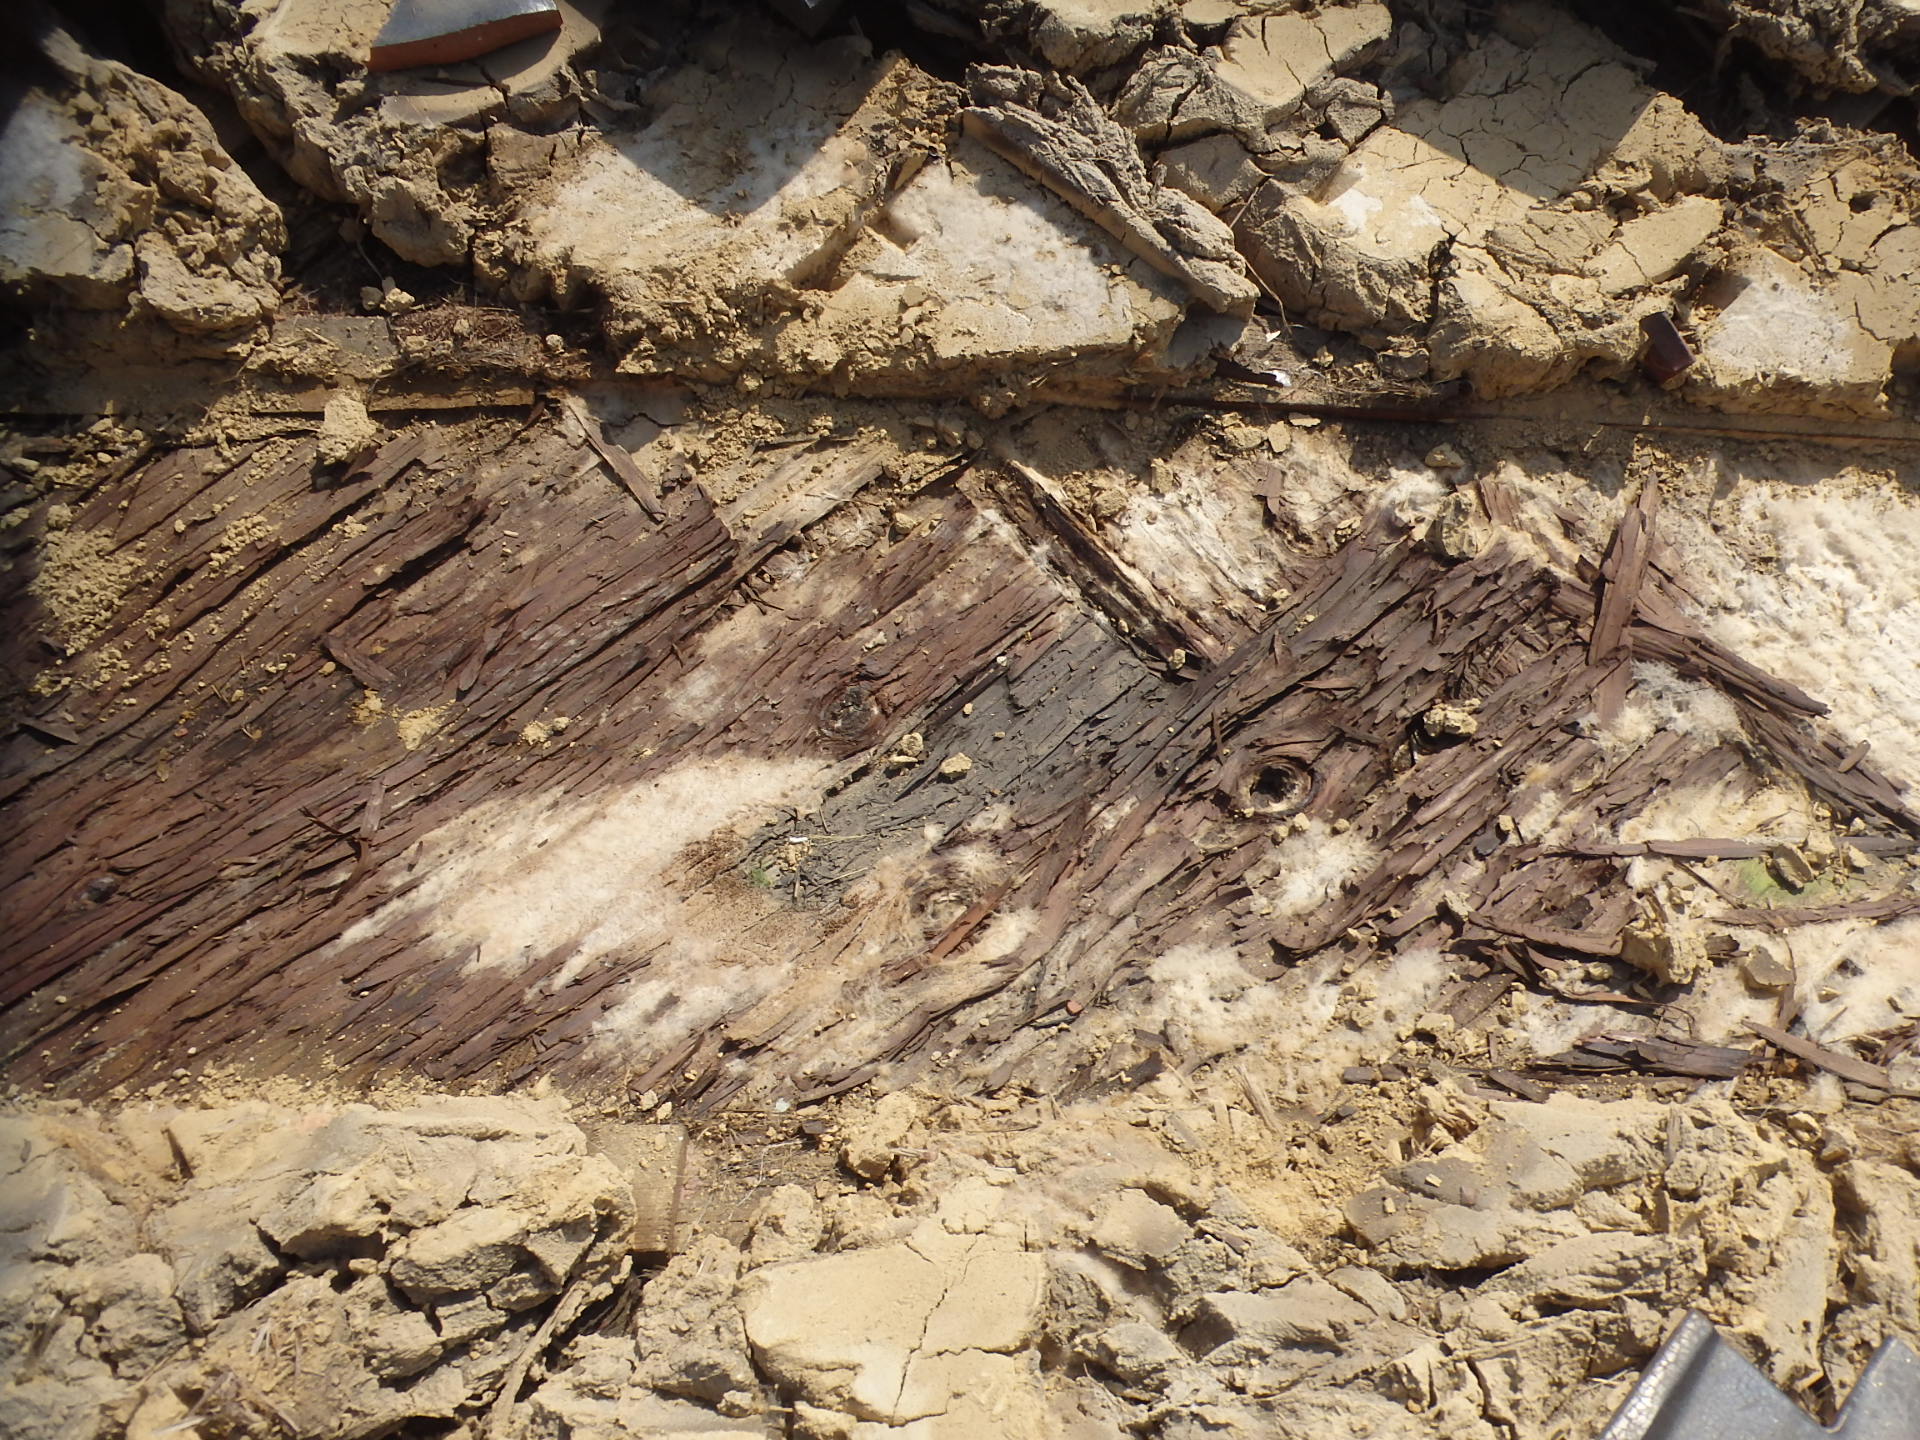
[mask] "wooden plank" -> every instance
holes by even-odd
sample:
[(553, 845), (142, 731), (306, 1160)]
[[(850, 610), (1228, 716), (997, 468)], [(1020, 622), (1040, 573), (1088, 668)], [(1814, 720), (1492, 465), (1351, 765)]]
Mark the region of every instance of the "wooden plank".
[(1599, 602), (1588, 646), (1588, 663), (1596, 666), (1616, 660), (1622, 653), (1646, 574), (1659, 498), (1658, 484), (1649, 478), (1635, 503), (1627, 507), (1617, 527), (1600, 569)]
[(1920, 1098), (1920, 1092), (1906, 1091), (1894, 1086), (1890, 1072), (1884, 1067), (1872, 1064), (1770, 1025), (1749, 1021), (1745, 1027), (1753, 1034), (1810, 1065), (1834, 1074), (1845, 1080), (1883, 1090), (1908, 1098)]
[[(76, 738), (37, 752), (5, 816), (19, 838), (0, 862), (15, 928), (0, 959), (0, 1047), (23, 1078), (102, 1088), (166, 1074), (191, 1038), (206, 1058), (372, 1079), (400, 1071), (501, 1085), (543, 1072), (577, 1084), (656, 1087), (684, 1108), (720, 1103), (750, 1076), (792, 1095), (840, 1093), (877, 1072), (910, 1078), (936, 1049), (968, 1075), (1018, 1077), (1062, 1093), (1126, 1081), (1148, 1050), (1125, 1045), (1098, 1059), (1065, 1039), (1094, 1000), (1133, 983), (1145, 958), (1186, 943), (1232, 944), (1255, 973), (1372, 940), (1451, 946), (1548, 981), (1562, 955), (1612, 955), (1632, 903), (1613, 853), (1543, 849), (1499, 823), (1529, 795), (1553, 789), (1600, 835), (1658, 796), (1749, 762), (1669, 732), (1637, 752), (1610, 754), (1572, 727), (1623, 653), (1673, 653), (1740, 704), (1766, 757), (1873, 806), (1863, 846), (1913, 843), (1902, 798), (1858, 756), (1809, 728), (1810, 701), (1687, 632), (1650, 542), (1625, 543), (1600, 597), (1508, 544), (1448, 565), (1379, 511), (1324, 554), (1276, 546), (1281, 605), (1201, 603), (1153, 583), (1127, 543), (1047, 475), (986, 464), (925, 485), (906, 533), (836, 520), (901, 465), (882, 441), (811, 442), (741, 459), (717, 508), (699, 483), (669, 487), (654, 518), (597, 478), (606, 458), (551, 417), (523, 426), (485, 419), (398, 431), (355, 477), (323, 476), (306, 442), (263, 446), (236, 468), (211, 456), (167, 457), (84, 502), (102, 525), (128, 514), (162, 553), (106, 636), (135, 669), (122, 691), (76, 689), (43, 716)], [(435, 858), (476, 814), (595, 814), (691, 767), (759, 763), (765, 757), (817, 760), (826, 778), (809, 814), (749, 834), (716, 833), (662, 861), (655, 895), (676, 928), (596, 960), (565, 935), (514, 971), (478, 970), (434, 920)], [(642, 987), (682, 991), (673, 940), (684, 933), (721, 956), (711, 1004), (661, 1014), (616, 1044), (605, 1022)], [(1364, 862), (1308, 905), (1274, 908), (1298, 825), (1351, 835)], [(265, 518), (271, 539), (236, 550), (197, 518), (212, 505)], [(1479, 733), (1447, 741), (1421, 721), (1440, 699), (1475, 704)], [(1609, 592), (1622, 649), (1596, 670), (1591, 643)], [(1499, 967), (1465, 983), (1461, 1004), (1489, 1004), (1516, 977)], [(196, 642), (136, 619), (166, 599), (196, 626)], [(1683, 860), (1735, 842), (1646, 842)], [(912, 732), (926, 758), (896, 767), (885, 759)], [(773, 864), (798, 833), (812, 848), (791, 870)], [(1469, 923), (1435, 917), (1435, 894), (1453, 895)], [(1635, 604), (1624, 606), (1636, 544), (1645, 563)], [(177, 516), (145, 481), (156, 474), (188, 510)], [(963, 751), (972, 770), (942, 778), (937, 762)]]
[(1717, 924), (1782, 931), (1804, 925), (1863, 919), (1884, 922), (1920, 912), (1920, 894), (1897, 893), (1820, 906), (1778, 907), (1737, 907), (1724, 910), (1714, 917)]

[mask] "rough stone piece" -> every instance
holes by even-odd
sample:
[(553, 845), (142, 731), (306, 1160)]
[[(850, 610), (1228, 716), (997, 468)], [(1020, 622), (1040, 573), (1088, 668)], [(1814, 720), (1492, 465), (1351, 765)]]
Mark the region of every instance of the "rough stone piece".
[(7, 202), (0, 212), (0, 283), (17, 295), (34, 300), (57, 300), (90, 308), (112, 308), (122, 304), (134, 283), (133, 248), (126, 240), (112, 238), (127, 229), (129, 216), (152, 204), (152, 193), (90, 151), (78, 119), (46, 93), (34, 90), (19, 98), (0, 127), (0, 175), (6, 176)]
[(1318, 323), (1350, 331), (1362, 339), (1383, 344), (1392, 336), (1426, 328), (1432, 309), (1431, 262), (1448, 237), (1445, 227), (1424, 218), (1373, 224), (1384, 203), (1355, 190), (1354, 204), (1343, 204), (1338, 191), (1324, 204), (1271, 180), (1256, 190), (1236, 225), (1236, 233), (1256, 275), (1287, 303)]
[(394, 1281), (415, 1300), (484, 1289), (505, 1277), (515, 1267), (527, 1229), (525, 1216), (513, 1210), (467, 1207), (448, 1220), (412, 1232), (395, 1249), (390, 1267)]
[(202, 1194), (190, 1196), (164, 1210), (150, 1222), (158, 1244), (177, 1271), (176, 1298), (194, 1331), (204, 1333), (223, 1317), (269, 1288), (285, 1270), (284, 1261), (269, 1247), (254, 1224), (232, 1206), (230, 1196)]
[(850, 1126), (841, 1147), (841, 1163), (862, 1179), (876, 1179), (885, 1174), (910, 1131), (920, 1121), (920, 1102), (910, 1091), (896, 1091), (877, 1102), (873, 1109)]
[(1036, 0), (1027, 22), (1029, 39), (1051, 65), (1077, 74), (1118, 64), (1141, 49), (1152, 37), (1157, 24), (1170, 7), (1169, 0)]
[(1085, 377), (1120, 375), (1165, 356), (1187, 307), (1179, 286), (1129, 255), (1064, 202), (1044, 192), (984, 145), (962, 138), (945, 161), (930, 162), (880, 211), (879, 222), (853, 243), (840, 265), (841, 283), (819, 295), (818, 309), (785, 325), (773, 342), (769, 366), (785, 374), (829, 374), (849, 388), (915, 393), (950, 386), (969, 376), (998, 379), (1032, 367)]
[(1862, 1227), (1861, 1241), (1852, 1259), (1853, 1287), (1857, 1298), (1870, 1304), (1884, 1306), (1894, 1325), (1909, 1335), (1920, 1334), (1920, 1177), (1883, 1161), (1853, 1160), (1841, 1166), (1836, 1175), (1836, 1199), (1840, 1209)]
[(1719, 193), (1727, 185), (1733, 162), (1728, 146), (1716, 138), (1675, 96), (1657, 92), (1646, 103), (1594, 173), (1595, 183), (1608, 192), (1624, 195), (1645, 191), (1664, 204), (1679, 194), (1702, 196)]
[(636, 1364), (633, 1370), (634, 1384), (713, 1405), (754, 1394), (757, 1385), (738, 1302), (743, 1258), (738, 1248), (717, 1236), (705, 1236), (676, 1257), (648, 1284), (634, 1329)]
[(1738, 291), (1708, 319), (1695, 309), (1699, 359), (1688, 373), (1687, 394), (1724, 409), (1778, 408), (1784, 400), (1844, 412), (1877, 413), (1891, 365), (1894, 347), (1862, 326), (1855, 307), (1776, 253), (1758, 248), (1734, 262), (1722, 287)]
[(1027, 1345), (1038, 1322), (1047, 1271), (1043, 1257), (1022, 1251), (1008, 1238), (993, 1235), (951, 1236), (935, 1227), (923, 1227), (910, 1242), (762, 1268), (746, 1278), (740, 1304), (755, 1355), (764, 1369), (814, 1402), (895, 1426), (947, 1411), (979, 1372), (1000, 1381), (1009, 1356)]
[(1385, 1183), (1349, 1200), (1346, 1214), (1357, 1235), (1375, 1251), (1374, 1264), (1390, 1269), (1426, 1265), (1447, 1269), (1514, 1264), (1560, 1241), (1588, 1234), (1593, 1229), (1577, 1211), (1604, 1193), (1658, 1173), (1665, 1161), (1665, 1128), (1660, 1107), (1636, 1102), (1592, 1102), (1561, 1094), (1545, 1105), (1489, 1102), (1490, 1119), (1462, 1141), (1431, 1157), (1390, 1169)]
[(1370, 1310), (1318, 1277), (1302, 1276), (1277, 1289), (1258, 1292), (1226, 1292), (1205, 1296), (1181, 1337), (1184, 1344), (1216, 1361), (1243, 1362), (1287, 1346), (1336, 1346), (1372, 1316)]
[[(1403, 104), (1390, 123), (1377, 125), (1325, 178), (1296, 183), (1274, 180), (1253, 193), (1235, 227), (1254, 272), (1280, 300), (1316, 323), (1347, 330), (1377, 348), (1424, 331), (1434, 379), (1468, 378), (1478, 394), (1493, 396), (1551, 387), (1592, 363), (1614, 374), (1628, 370), (1640, 345), (1638, 321), (1660, 301), (1633, 297), (1656, 277), (1668, 277), (1705, 238), (1718, 203), (1698, 196), (1668, 217), (1634, 229), (1588, 278), (1588, 259), (1610, 239), (1611, 217), (1570, 208), (1564, 197), (1603, 166), (1653, 98), (1619, 52), (1598, 34), (1541, 5), (1502, 6), (1493, 32), (1477, 38), (1449, 70), (1446, 97)], [(1650, 163), (1617, 169), (1621, 184), (1652, 184)]]
[(817, 278), (839, 255), (884, 198), (892, 159), (914, 146), (919, 130), (901, 117), (933, 111), (931, 83), (902, 61), (874, 64), (852, 37), (794, 50), (768, 31), (741, 25), (650, 89), (646, 124), (596, 133), (557, 161), (545, 184), (522, 188), (499, 248), (477, 257), (518, 299), (550, 294), (562, 305), (601, 299), (610, 336), (634, 369), (669, 356), (721, 378), (744, 365), (758, 315), (791, 307), (792, 288)]
[(412, 1316), (411, 1337), (388, 1324), (408, 1325), (385, 1297), (383, 1283), (373, 1279), (342, 1295), (324, 1278), (298, 1275), (246, 1310), (227, 1319), (207, 1339), (199, 1355), (184, 1355), (158, 1373), (159, 1384), (188, 1393), (210, 1386), (213, 1375), (228, 1374), (238, 1378), (258, 1405), (269, 1406), (297, 1434), (323, 1440), (380, 1434), (414, 1418), (450, 1420), (470, 1390), (458, 1366), (437, 1367), (422, 1377), (389, 1384), (415, 1363), (426, 1364), (440, 1343), (422, 1316)]
[(1482, 1293), (1509, 1295), (1531, 1306), (1609, 1308), (1632, 1298), (1659, 1305), (1674, 1282), (1673, 1270), (1677, 1258), (1674, 1244), (1664, 1236), (1646, 1236), (1604, 1231), (1563, 1241), (1498, 1274), (1482, 1286)]
[(1148, 1197), (1143, 1191), (1129, 1188), (1110, 1198), (1097, 1213), (1089, 1237), (1101, 1251), (1132, 1266), (1143, 1269), (1163, 1262), (1188, 1239), (1192, 1232), (1176, 1211)]
[(270, 316), (278, 305), (278, 260), (287, 239), (281, 215), (226, 154), (205, 117), (179, 94), (121, 64), (89, 55), (65, 32), (53, 28), (40, 37), (41, 53), (63, 82), (60, 91), (28, 89), (0, 123), (0, 173), (7, 191), (0, 213), (0, 286), (29, 300), (112, 310), (136, 294), (146, 308), (182, 334), (235, 337)]
[(466, 263), (475, 235), (477, 217), (456, 176), (485, 144), (479, 126), (501, 116), (542, 129), (558, 128), (575, 107), (578, 91), (568, 72), (601, 35), (596, 0), (559, 0), (563, 23), (558, 34), (517, 42), (473, 64), (369, 76), (364, 67), (390, 6), (362, 1), (286, 0), (257, 15), (186, 4), (168, 4), (164, 18), (176, 48), (205, 80), (229, 89), (248, 124), (296, 181), (326, 199), (356, 205), (378, 238), (405, 258), (419, 264)]
[(1165, 184), (1189, 196), (1217, 214), (1240, 201), (1266, 179), (1243, 144), (1230, 134), (1215, 134), (1169, 148), (1159, 154), (1159, 176)]
[(1748, 953), (1741, 961), (1742, 973), (1749, 983), (1762, 990), (1777, 991), (1792, 983), (1796, 972), (1792, 966), (1766, 948), (1756, 948)]
[(1817, 88), (1859, 93), (1882, 89), (1898, 93), (1915, 57), (1920, 55), (1920, 9), (1909, 0), (1853, 0), (1849, 3), (1824, 3), (1820, 0), (1710, 0), (1702, 8), (1706, 16), (1726, 26), (1731, 35), (1749, 41), (1765, 54), (1785, 64)]
[(343, 464), (370, 449), (378, 442), (381, 431), (369, 416), (364, 401), (351, 391), (341, 391), (327, 400), (318, 437), (319, 457), (326, 464)]
[(1721, 227), (1723, 216), (1719, 201), (1703, 196), (1688, 196), (1670, 206), (1626, 222), (1605, 249), (1588, 263), (1588, 269), (1606, 293), (1616, 294), (1666, 280), (1676, 273), (1688, 258)]
[(1124, 1381), (1164, 1385), (1186, 1358), (1181, 1349), (1158, 1327), (1134, 1320), (1112, 1326), (1092, 1337), (1083, 1348), (1091, 1359)]
[(1219, 81), (1239, 99), (1243, 123), (1265, 131), (1292, 116), (1311, 87), (1347, 65), (1391, 34), (1392, 19), (1386, 5), (1365, 0), (1358, 4), (1322, 7), (1315, 15), (1296, 12), (1249, 17), (1233, 25), (1216, 68)]

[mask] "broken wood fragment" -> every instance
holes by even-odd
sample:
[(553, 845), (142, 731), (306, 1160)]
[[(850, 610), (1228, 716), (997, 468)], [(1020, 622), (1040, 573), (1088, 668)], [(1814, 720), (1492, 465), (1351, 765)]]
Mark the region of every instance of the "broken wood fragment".
[(1906, 1091), (1895, 1086), (1890, 1072), (1885, 1068), (1792, 1034), (1781, 1028), (1750, 1020), (1745, 1027), (1761, 1039), (1810, 1065), (1834, 1074), (1847, 1081), (1886, 1091), (1905, 1098), (1920, 1098), (1920, 1091)]
[(1598, 603), (1588, 647), (1588, 664), (1614, 666), (1599, 692), (1598, 710), (1602, 724), (1614, 722), (1624, 704), (1629, 672), (1620, 662), (1630, 657), (1628, 632), (1647, 571), (1659, 498), (1658, 484), (1649, 479), (1636, 502), (1625, 509), (1603, 559), (1596, 584)]
[(1544, 1103), (1551, 1098), (1551, 1090), (1511, 1070), (1495, 1068), (1485, 1072), (1486, 1078), (1519, 1097), (1534, 1103)]
[(1599, 1035), (1585, 1037), (1571, 1049), (1538, 1062), (1555, 1069), (1598, 1073), (1636, 1072), (1710, 1079), (1732, 1079), (1756, 1058), (1754, 1051), (1693, 1041), (1677, 1041), (1649, 1035)]
[[(165, 658), (166, 636), (124, 630), (131, 706), (75, 691), (60, 701), (82, 743), (46, 751), (19, 778), (20, 841), (0, 857), (0, 882), (25, 916), (0, 975), (0, 1043), (22, 1069), (111, 1086), (168, 1067), (167, 1038), (192, 1024), (199, 1048), (287, 1070), (323, 1054), (346, 1076), (645, 1081), (687, 1110), (722, 1104), (750, 1081), (826, 1096), (953, 1051), (974, 1073), (1072, 1094), (1125, 1082), (1141, 1054), (1079, 1055), (1078, 1020), (1140, 981), (1141, 957), (1223, 940), (1263, 974), (1340, 944), (1427, 943), (1459, 953), (1465, 977), (1444, 1008), (1471, 1025), (1514, 983), (1546, 983), (1580, 958), (1613, 959), (1632, 909), (1620, 863), (1630, 853), (1739, 854), (1748, 842), (1707, 838), (1545, 850), (1510, 828), (1519, 774), (1615, 822), (1677, 786), (1712, 783), (1749, 763), (1741, 751), (1664, 730), (1638, 752), (1609, 755), (1574, 724), (1593, 707), (1589, 643), (1602, 600), (1502, 537), (1450, 564), (1379, 507), (1334, 546), (1283, 550), (1269, 606), (1211, 605), (1149, 566), (1065, 484), (1022, 455), (960, 462), (924, 481), (913, 525), (876, 543), (832, 544), (830, 520), (899, 464), (884, 439), (808, 440), (682, 487), (663, 521), (589, 477), (607, 462), (571, 406), (531, 424), (470, 420), (465, 463), (409, 480), (443, 445), (429, 425), (395, 434), (359, 476), (316, 490), (309, 444), (244, 460), (172, 457), (88, 499), (76, 522), (171, 534), (172, 506), (275, 506), (288, 540), (229, 567), (205, 564), (212, 537), (182, 531), (189, 564), (167, 598), (181, 622), (228, 639)], [(625, 998), (673, 991), (670, 950), (655, 938), (608, 965), (564, 927), (509, 964), (417, 898), (469, 817), (634, 804), (690, 767), (755, 765), (789, 756), (824, 766), (808, 819), (686, 850), (655, 884), (737, 961), (715, 1008), (609, 1038)], [(1768, 757), (1873, 803), (1861, 848), (1896, 854), (1916, 833), (1897, 793), (1812, 725), (1814, 703), (1691, 632), (1649, 551), (1644, 583), (1619, 629), (1633, 655), (1665, 645), (1744, 708)], [(1343, 837), (1353, 861), (1310, 896), (1275, 905), (1287, 875)], [(876, 763), (907, 732), (933, 757), (971, 756), (964, 775)], [(1472, 707), (1476, 732), (1439, 746), (1421, 724), (1438, 703)], [(77, 1017), (29, 998), (52, 980), (107, 1000)], [(991, 874), (968, 873), (954, 850), (991, 813)], [(290, 656), (274, 686), (244, 676), (255, 654)], [(1644, 997), (1566, 988), (1571, 999), (1646, 1007)], [(103, 872), (118, 882), (111, 898), (74, 900)], [(752, 966), (794, 977), (762, 991)], [(157, 603), (162, 577), (127, 612)]]
[(1749, 907), (1729, 909), (1714, 917), (1716, 923), (1731, 926), (1743, 926), (1780, 931), (1804, 925), (1863, 919), (1883, 922), (1920, 912), (1920, 894), (1898, 893), (1820, 906), (1781, 907)]
[(602, 425), (579, 396), (568, 395), (561, 403), (579, 425), (590, 446), (651, 519), (657, 522), (665, 520), (666, 515), (652, 486), (626, 450), (607, 439)]

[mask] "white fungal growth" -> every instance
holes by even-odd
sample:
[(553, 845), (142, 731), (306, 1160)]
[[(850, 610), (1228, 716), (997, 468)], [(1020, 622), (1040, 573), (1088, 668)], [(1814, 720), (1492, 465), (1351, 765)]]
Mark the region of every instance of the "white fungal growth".
[[(688, 845), (771, 820), (777, 808), (815, 793), (826, 771), (826, 762), (810, 760), (757, 761), (732, 758), (696, 761), (639, 784), (577, 798), (558, 791), (536, 796), (508, 795), (478, 805), (419, 841), (407, 862), (420, 881), (343, 934), (342, 946), (417, 919), (442, 952), (465, 959), (465, 974), (488, 970), (517, 974), (542, 956), (566, 955), (546, 985), (554, 990), (609, 959), (645, 960), (648, 979), (600, 1022), (605, 1028), (658, 1008), (653, 986), (668, 985), (679, 998), (675, 1030), (723, 960), (707, 926), (691, 923), (671, 869)], [(726, 981), (737, 998), (743, 982)]]
[(1371, 869), (1379, 859), (1378, 851), (1357, 832), (1334, 834), (1324, 822), (1313, 819), (1278, 844), (1261, 869), (1272, 876), (1259, 890), (1274, 916), (1289, 918), (1307, 914), (1337, 898), (1345, 884)]

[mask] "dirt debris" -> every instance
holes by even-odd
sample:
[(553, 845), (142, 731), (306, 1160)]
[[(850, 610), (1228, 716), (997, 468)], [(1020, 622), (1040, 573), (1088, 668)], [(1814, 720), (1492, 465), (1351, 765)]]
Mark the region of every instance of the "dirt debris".
[[(1596, 1433), (1682, 1312), (1701, 1310), (1788, 1391), (1829, 1412), (1884, 1337), (1920, 1338), (1920, 929), (1914, 365), (1920, 356), (1920, 178), (1898, 106), (1917, 31), (1899, 3), (1709, 0), (1657, 56), (1595, 7), (1141, 0), (949, 0), (866, 7), (805, 41), (753, 7), (564, 5), (560, 32), (454, 68), (368, 74), (383, 5), (168, 3), (163, 17), (196, 99), (56, 32), (8, 122), (0, 265), (25, 338), (7, 364), (3, 557), (21, 601), (4, 650), (11, 940), (0, 1032), (11, 1084), (0, 1189), (0, 1430), (34, 1436), (896, 1437), (1355, 1436), (1568, 1440)], [(1668, 84), (1701, 33), (1722, 38), (1726, 104)]]
[(112, 535), (72, 525), (65, 515), (49, 514), (40, 568), (31, 583), (32, 592), (49, 613), (49, 637), (71, 654), (84, 649), (108, 624), (145, 565), (139, 553), (115, 546)]
[(287, 242), (282, 216), (230, 157), (201, 113), (167, 87), (117, 61), (95, 57), (65, 31), (50, 27), (39, 39), (39, 54), (55, 79), (28, 86), (18, 94), (0, 131), (0, 169), (7, 173), (10, 202), (0, 226), (0, 287), (32, 303), (155, 317), (198, 349), (215, 352), (247, 338), (278, 307), (279, 253)]
[(324, 408), (321, 426), (317, 438), (319, 459), (326, 465), (342, 465), (374, 449), (382, 432), (369, 416), (364, 401), (351, 391), (343, 391), (328, 399)]
[(1702, 9), (1736, 36), (1784, 64), (1815, 89), (1860, 92), (1883, 90), (1898, 93), (1904, 84), (1900, 74), (1920, 55), (1920, 19), (1904, 0), (1867, 0), (1853, 5), (1828, 0), (1796, 0), (1792, 3), (1756, 3), (1752, 0), (1710, 0)]
[[(1755, 1352), (1783, 1385), (1859, 1372), (1883, 1312), (1909, 1331), (1919, 1245), (1911, 1170), (1852, 1157), (1861, 1136), (1837, 1114), (1737, 1109), (1724, 1098), (1489, 1100), (1449, 1076), (1401, 1082), (1327, 1123), (1302, 1113), (1265, 1135), (1226, 1071), (1202, 1071), (1098, 1103), (956, 1102), (924, 1089), (839, 1108), (838, 1126), (889, 1138), (887, 1164), (869, 1177), (772, 1188), (741, 1223), (694, 1228), (628, 1306), (588, 1310), (625, 1283), (632, 1183), (551, 1102), (423, 1097), (406, 1108), (131, 1105), (107, 1113), (55, 1107), (7, 1119), (20, 1156), (8, 1192), (22, 1209), (4, 1283), (34, 1297), (40, 1361), (0, 1391), (22, 1434), (152, 1434), (187, 1423), (238, 1434), (355, 1435), (420, 1416), (512, 1438), (624, 1433), (840, 1436), (1105, 1433), (1319, 1435), (1329, 1423), (1406, 1437), (1585, 1435), (1599, 1425), (1678, 1313), (1699, 1307)], [(1324, 1124), (1363, 1128), (1377, 1168), (1326, 1172), (1333, 1207), (1293, 1209), (1284, 1233), (1251, 1206), (1266, 1176), (1334, 1164)], [(1823, 1324), (1827, 1296), (1851, 1274), (1846, 1324)]]
[(413, 1417), (452, 1419), (494, 1391), (531, 1340), (548, 1301), (578, 1313), (583, 1297), (606, 1295), (630, 1263), (621, 1242), (632, 1204), (629, 1184), (550, 1103), (438, 1097), (401, 1111), (358, 1105), (294, 1112), (256, 1101), (221, 1108), (127, 1107), (110, 1118), (73, 1109), (9, 1116), (7, 1289), (32, 1304), (15, 1310), (1, 1401), (18, 1435), (153, 1435), (191, 1429), (328, 1436), (386, 1433)]

